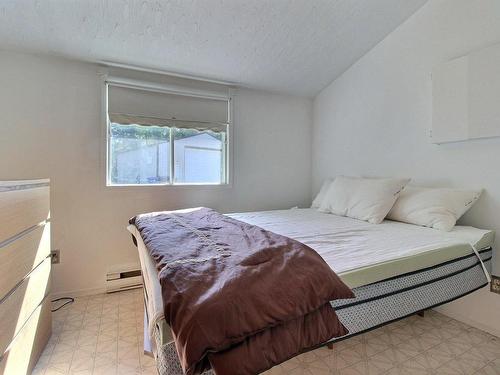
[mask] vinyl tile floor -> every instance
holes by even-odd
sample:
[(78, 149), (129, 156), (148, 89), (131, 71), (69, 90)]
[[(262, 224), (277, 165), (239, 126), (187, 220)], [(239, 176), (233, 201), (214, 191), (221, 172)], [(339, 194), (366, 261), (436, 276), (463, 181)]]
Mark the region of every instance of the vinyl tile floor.
[[(325, 375), (500, 375), (500, 339), (433, 311), (427, 311), (425, 317), (414, 316), (335, 344), (333, 351), (324, 347), (298, 356), (266, 372), (266, 375), (290, 374)], [(156, 374), (154, 360), (143, 353), (143, 311), (142, 290), (137, 290), (77, 298), (74, 303), (63, 308), (53, 314), (53, 334), (33, 373), (37, 375), (85, 374)]]

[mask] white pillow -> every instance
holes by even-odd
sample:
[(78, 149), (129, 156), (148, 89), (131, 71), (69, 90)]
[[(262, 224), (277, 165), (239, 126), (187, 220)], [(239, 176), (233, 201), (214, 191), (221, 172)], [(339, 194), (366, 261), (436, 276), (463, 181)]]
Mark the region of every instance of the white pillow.
[(320, 207), (319, 210), (323, 212), (329, 212), (341, 216), (345, 216), (370, 222), (376, 224), (382, 222), (398, 197), (401, 191), (409, 181), (409, 179), (401, 179), (383, 178), (379, 179), (369, 178), (360, 178), (339, 176), (332, 182)]
[(449, 231), (455, 226), (456, 222), (480, 197), (482, 191), (469, 191), (444, 188), (427, 188), (408, 186), (401, 194), (388, 215), (388, 219), (429, 227), (444, 231)]
[(316, 196), (312, 203), (311, 208), (318, 208), (320, 207), (323, 200), (331, 183), (332, 183), (332, 179), (329, 178), (324, 181), (322, 186), (319, 192)]

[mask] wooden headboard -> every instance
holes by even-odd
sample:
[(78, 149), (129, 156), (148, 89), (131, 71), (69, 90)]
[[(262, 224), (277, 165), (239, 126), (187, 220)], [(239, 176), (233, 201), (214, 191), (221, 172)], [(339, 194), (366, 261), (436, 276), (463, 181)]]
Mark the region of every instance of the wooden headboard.
[(30, 180), (28, 181), (8, 181), (0, 182), (0, 320), (2, 327), (0, 331), (0, 374), (29, 374), (34, 367), (51, 333), (50, 273), (51, 269), (50, 246), (50, 180)]

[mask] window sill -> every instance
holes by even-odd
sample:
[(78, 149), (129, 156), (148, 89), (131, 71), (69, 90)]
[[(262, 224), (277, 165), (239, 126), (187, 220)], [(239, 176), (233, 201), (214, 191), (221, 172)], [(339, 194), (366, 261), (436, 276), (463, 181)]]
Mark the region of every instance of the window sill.
[(189, 183), (183, 184), (177, 183), (175, 184), (106, 184), (105, 187), (106, 190), (112, 190), (135, 191), (139, 190), (143, 188), (154, 190), (172, 189), (179, 190), (184, 190), (182, 189), (190, 190), (195, 189), (200, 190), (209, 189), (207, 190), (220, 189), (228, 189), (232, 188), (232, 183), (218, 184), (211, 184), (201, 183), (197, 184)]

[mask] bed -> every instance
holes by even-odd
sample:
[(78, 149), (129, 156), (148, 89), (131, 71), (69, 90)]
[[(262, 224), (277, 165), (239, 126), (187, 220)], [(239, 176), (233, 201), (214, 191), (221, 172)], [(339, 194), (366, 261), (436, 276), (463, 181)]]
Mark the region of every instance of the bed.
[[(378, 225), (335, 215), (322, 213), (314, 209), (291, 209), (270, 211), (230, 214), (234, 218), (300, 241), (317, 251), (328, 264), (355, 293), (356, 298), (331, 302), (342, 322), (348, 329), (350, 334), (331, 340), (338, 341), (461, 297), (488, 284), (483, 268), (490, 270), (494, 232), (465, 226), (456, 226), (452, 231), (448, 232), (387, 220)], [(145, 299), (145, 350), (150, 351), (154, 354), (160, 374), (182, 375), (182, 372), (169, 328), (163, 316), (163, 305), (157, 271), (136, 227), (131, 225), (128, 229), (136, 240), (143, 274)]]

